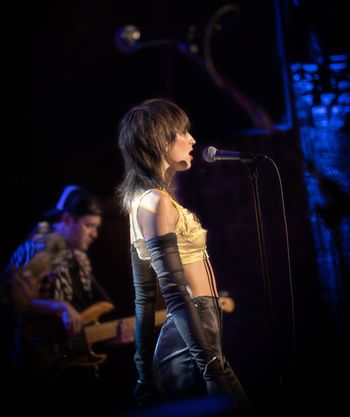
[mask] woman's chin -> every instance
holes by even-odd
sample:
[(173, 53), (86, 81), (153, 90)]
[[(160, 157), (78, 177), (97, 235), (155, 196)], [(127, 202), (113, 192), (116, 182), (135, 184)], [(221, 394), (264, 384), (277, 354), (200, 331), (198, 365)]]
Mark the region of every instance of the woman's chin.
[(191, 168), (192, 164), (191, 165), (191, 161), (185, 160), (178, 162), (178, 171), (185, 171)]

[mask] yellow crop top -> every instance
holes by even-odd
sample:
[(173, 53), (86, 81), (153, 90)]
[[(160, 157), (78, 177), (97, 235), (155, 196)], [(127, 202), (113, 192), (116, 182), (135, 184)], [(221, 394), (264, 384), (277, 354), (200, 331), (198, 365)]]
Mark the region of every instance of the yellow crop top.
[[(206, 240), (207, 230), (203, 229), (199, 221), (195, 215), (172, 199), (172, 202), (177, 210), (179, 215), (175, 228), (175, 233), (177, 237), (178, 248), (182, 264), (187, 264), (209, 258), (206, 248)], [(144, 196), (153, 190), (148, 190), (133, 199), (130, 214), (130, 233), (131, 243), (134, 244), (140, 259), (150, 260), (150, 256), (144, 239), (137, 220), (137, 212), (141, 201)]]

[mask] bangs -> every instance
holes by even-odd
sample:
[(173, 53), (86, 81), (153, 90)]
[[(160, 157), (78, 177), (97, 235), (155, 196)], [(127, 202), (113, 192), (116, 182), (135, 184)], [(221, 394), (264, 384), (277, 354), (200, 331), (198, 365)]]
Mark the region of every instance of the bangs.
[(183, 134), (187, 133), (190, 129), (190, 122), (188, 117), (186, 113), (177, 105), (173, 102), (169, 100), (161, 99), (154, 99), (144, 102), (148, 106), (152, 113), (157, 114), (159, 118), (158, 122), (158, 126), (161, 130), (168, 143), (174, 143), (177, 134)]

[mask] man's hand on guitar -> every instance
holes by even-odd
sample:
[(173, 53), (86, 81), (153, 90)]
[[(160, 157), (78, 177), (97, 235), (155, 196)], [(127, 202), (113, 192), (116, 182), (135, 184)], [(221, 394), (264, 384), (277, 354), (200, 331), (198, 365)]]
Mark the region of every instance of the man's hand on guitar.
[(57, 300), (36, 298), (31, 303), (31, 307), (30, 312), (35, 315), (46, 314), (52, 314), (57, 316), (61, 319), (64, 326), (66, 330), (69, 334), (74, 334), (79, 333), (82, 329), (82, 319), (80, 314), (76, 311), (74, 307), (67, 302)]
[(82, 320), (81, 316), (73, 306), (66, 302), (60, 302), (61, 305), (57, 311), (57, 312), (62, 320), (64, 325), (66, 329), (69, 334), (79, 334), (82, 329)]
[(116, 339), (116, 343), (119, 344), (126, 344), (131, 343), (135, 341), (135, 322), (133, 318), (125, 318), (120, 320), (118, 323), (118, 330)]

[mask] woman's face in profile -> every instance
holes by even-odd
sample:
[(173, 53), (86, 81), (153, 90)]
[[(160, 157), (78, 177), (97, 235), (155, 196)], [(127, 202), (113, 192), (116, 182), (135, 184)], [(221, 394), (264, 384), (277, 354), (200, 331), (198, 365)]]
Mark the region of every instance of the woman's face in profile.
[(189, 132), (177, 134), (175, 141), (168, 150), (167, 155), (167, 161), (170, 167), (175, 171), (182, 171), (187, 170), (191, 168), (191, 161), (193, 160), (193, 156), (190, 154), (193, 150), (193, 146), (196, 142), (195, 140)]

